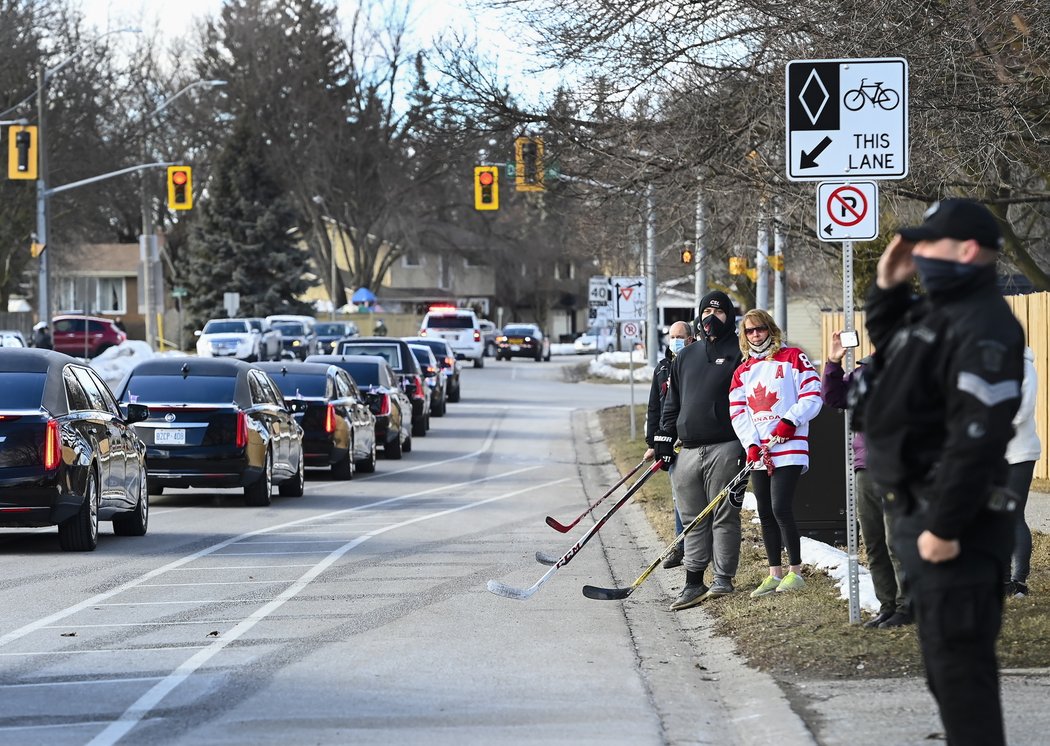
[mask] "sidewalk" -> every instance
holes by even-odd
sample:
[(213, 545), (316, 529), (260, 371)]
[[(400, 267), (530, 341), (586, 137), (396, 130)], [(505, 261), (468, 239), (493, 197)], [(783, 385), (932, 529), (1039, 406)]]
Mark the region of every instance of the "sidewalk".
[(1030, 492), (1025, 512), (1026, 520), (1032, 530), (1047, 534), (1050, 534), (1050, 494), (1035, 492)]

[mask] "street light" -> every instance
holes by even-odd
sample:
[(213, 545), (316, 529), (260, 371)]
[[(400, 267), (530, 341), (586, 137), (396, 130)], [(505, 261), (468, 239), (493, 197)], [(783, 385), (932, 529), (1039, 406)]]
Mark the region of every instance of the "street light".
[(49, 287), (50, 265), (47, 251), (49, 220), (49, 193), (47, 187), (48, 166), (45, 134), (46, 88), (49, 80), (69, 64), (78, 59), (85, 49), (105, 37), (119, 33), (141, 33), (141, 28), (129, 27), (103, 33), (80, 47), (64, 60), (51, 69), (47, 69), (41, 64), (38, 69), (38, 86), (36, 91), (38, 114), (38, 144), (39, 172), (37, 182), (37, 221), (36, 242), (44, 247), (40, 255), (40, 262), (38, 268), (38, 307), (39, 321), (50, 324), (50, 308)]
[[(154, 263), (158, 258), (156, 240), (153, 227), (145, 172), (142, 177), (140, 194), (141, 202), (142, 235), (140, 251), (143, 268), (143, 299), (145, 310), (145, 332), (146, 342), (152, 347), (156, 341), (153, 331), (154, 319)], [(143, 127), (141, 156), (144, 163), (147, 159), (147, 149), (148, 145), (145, 125), (153, 118), (157, 116), (177, 99), (194, 88), (203, 87), (211, 88), (228, 84), (226, 80), (199, 80), (185, 86), (167, 99), (150, 112), (144, 114), (140, 122)]]

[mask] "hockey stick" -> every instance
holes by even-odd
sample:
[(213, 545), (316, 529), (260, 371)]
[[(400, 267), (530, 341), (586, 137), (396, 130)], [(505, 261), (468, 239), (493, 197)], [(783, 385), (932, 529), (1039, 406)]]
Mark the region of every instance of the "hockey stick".
[(701, 521), (709, 515), (719, 501), (728, 495), (738, 484), (741, 480), (749, 475), (752, 467), (749, 463), (736, 475), (732, 479), (684, 529), (648, 568), (629, 586), (625, 588), (603, 588), (587, 585), (583, 586), (583, 594), (589, 598), (599, 600), (617, 600), (624, 599), (631, 595), (678, 545), (690, 531), (694, 529)]
[(617, 502), (559, 559), (555, 563), (537, 582), (527, 589), (517, 589), (495, 580), (488, 580), (487, 589), (494, 594), (519, 600), (527, 600), (562, 567), (568, 564), (589, 540), (596, 534), (612, 515), (630, 499), (652, 475), (661, 468), (661, 460), (655, 460), (652, 466), (647, 469), (643, 474)]
[[(625, 475), (600, 498), (584, 512), (568, 525), (563, 524), (559, 522), (551, 516), (546, 516), (546, 523), (552, 528), (562, 533), (566, 533), (576, 526), (584, 517), (593, 511), (606, 499), (638, 471), (647, 461), (643, 458), (638, 464)], [(544, 564), (554, 564), (544, 562), (537, 557), (538, 561)]]

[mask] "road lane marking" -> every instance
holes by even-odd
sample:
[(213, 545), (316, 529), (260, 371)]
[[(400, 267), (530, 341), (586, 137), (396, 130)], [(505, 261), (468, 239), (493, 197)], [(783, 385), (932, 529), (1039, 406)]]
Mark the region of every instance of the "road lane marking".
[[(150, 571), (137, 578), (119, 585), (111, 589), (0, 636), (0, 648), (41, 628), (96, 605), (125, 591), (157, 577), (173, 569), (178, 569), (199, 559), (211, 555), (244, 539), (269, 533), (287, 528), (345, 515), (444, 490), (450, 490), (512, 476), (544, 467), (538, 465), (462, 482), (436, 487), (421, 491), (388, 498), (364, 505), (308, 517), (245, 533), (210, 546)], [(224, 552), (216, 557), (230, 556)]]
[(167, 695), (212, 658), (298, 594), (323, 572), (348, 552), (372, 538), (400, 528), (513, 497), (535, 490), (548, 488), (572, 479), (568, 477), (531, 486), (478, 501), (413, 518), (378, 529), (354, 539), (332, 552), (276, 598), (256, 611), (206, 648), (198, 652), (145, 693), (120, 716), (89, 742), (88, 746), (110, 746), (118, 741), (147, 716)]

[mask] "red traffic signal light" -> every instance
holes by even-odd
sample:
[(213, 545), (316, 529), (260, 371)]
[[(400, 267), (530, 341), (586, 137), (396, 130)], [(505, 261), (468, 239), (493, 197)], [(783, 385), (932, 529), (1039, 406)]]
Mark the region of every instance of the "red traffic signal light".
[(681, 252), (681, 259), (682, 263), (687, 264), (692, 263), (694, 255), (692, 248), (684, 248)]
[(187, 210), (192, 209), (193, 200), (192, 189), (192, 168), (188, 166), (170, 166), (167, 170), (167, 182), (168, 208), (174, 210)]
[(475, 209), (480, 211), (497, 210), (499, 206), (499, 200), (498, 167), (492, 166), (476, 166), (474, 170), (474, 195)]
[(494, 181), (494, 174), (490, 171), (481, 171), (478, 175), (478, 181), (480, 185), (485, 186), (490, 186)]

